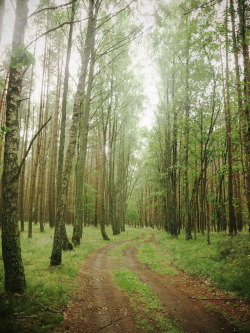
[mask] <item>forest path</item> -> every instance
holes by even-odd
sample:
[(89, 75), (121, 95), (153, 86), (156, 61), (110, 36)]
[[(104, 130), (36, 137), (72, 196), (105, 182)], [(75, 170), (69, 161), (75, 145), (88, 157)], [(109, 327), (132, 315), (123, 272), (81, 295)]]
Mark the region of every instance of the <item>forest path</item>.
[(138, 333), (143, 332), (136, 328), (136, 324), (134, 320), (134, 313), (128, 299), (120, 289), (115, 285), (111, 276), (112, 269), (111, 258), (109, 254), (113, 247), (129, 241), (124, 241), (106, 246), (93, 252), (87, 259), (81, 269), (80, 274), (80, 278), (81, 286), (79, 290), (64, 314), (64, 320), (62, 325), (57, 331), (71, 333), (80, 332), (84, 333), (107, 332), (124, 332), (128, 333), (133, 332)]
[[(137, 249), (139, 244), (134, 244), (127, 248), (124, 253), (126, 260), (125, 266), (132, 271), (136, 273), (140, 280), (149, 286), (153, 292), (155, 292), (162, 303), (168, 317), (173, 319), (183, 327), (185, 331), (190, 332), (208, 333), (227, 332), (237, 332), (237, 329), (231, 326), (217, 314), (212, 314), (206, 310), (199, 299), (205, 288), (206, 296), (207, 297), (215, 298), (214, 295), (208, 295), (207, 287), (201, 282), (193, 277), (175, 269), (178, 273), (174, 276), (168, 275), (159, 275), (154, 272), (145, 264), (140, 261), (137, 257)], [(150, 240), (154, 242), (154, 237)]]
[[(136, 327), (135, 314), (126, 295), (114, 284), (111, 274), (113, 270), (110, 251), (117, 246), (128, 241), (112, 244), (93, 252), (87, 259), (81, 269), (80, 274), (80, 287), (76, 295), (64, 313), (64, 320), (57, 332), (68, 332), (72, 333), (79, 332), (89, 333), (100, 332), (136, 332), (144, 332)], [(124, 266), (136, 273), (140, 280), (147, 284), (158, 296), (165, 309), (164, 313), (170, 318), (174, 319), (188, 332), (206, 332), (210, 333), (223, 332), (236, 332), (238, 331), (226, 323), (219, 315), (210, 313), (205, 309), (200, 300), (194, 298), (194, 294), (198, 299), (201, 294), (201, 287), (195, 279), (183, 273), (179, 272), (174, 276), (160, 276), (150, 270), (148, 266), (139, 261), (136, 256), (139, 240), (137, 244), (132, 243), (124, 250), (125, 262)], [(153, 238), (145, 241), (154, 241)], [(208, 286), (202, 286), (203, 289)], [(155, 331), (160, 332), (158, 328)]]

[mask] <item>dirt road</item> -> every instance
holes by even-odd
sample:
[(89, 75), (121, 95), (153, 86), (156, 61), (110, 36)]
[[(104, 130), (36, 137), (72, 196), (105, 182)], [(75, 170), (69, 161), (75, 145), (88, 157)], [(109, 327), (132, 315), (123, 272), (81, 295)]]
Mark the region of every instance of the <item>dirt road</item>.
[[(63, 324), (57, 332), (68, 332), (72, 333), (77, 332), (126, 332), (144, 332), (136, 326), (135, 318), (135, 314), (126, 295), (115, 285), (111, 277), (112, 269), (111, 257), (109, 252), (120, 243), (106, 246), (92, 253), (85, 262), (81, 269), (80, 276), (81, 285), (75, 296), (65, 312)], [(194, 278), (183, 276), (184, 273), (179, 272), (176, 277), (160, 276), (153, 272), (144, 264), (139, 261), (136, 256), (137, 248), (138, 244), (129, 244), (125, 251), (125, 266), (136, 273), (138, 277), (152, 289), (157, 294), (165, 309), (168, 317), (173, 318), (188, 332), (202, 332), (206, 333), (228, 332), (237, 332), (237, 330), (217, 315), (209, 313), (204, 307), (202, 301), (194, 298), (194, 292), (197, 292), (197, 282), (195, 285), (195, 290), (193, 290), (191, 282)]]

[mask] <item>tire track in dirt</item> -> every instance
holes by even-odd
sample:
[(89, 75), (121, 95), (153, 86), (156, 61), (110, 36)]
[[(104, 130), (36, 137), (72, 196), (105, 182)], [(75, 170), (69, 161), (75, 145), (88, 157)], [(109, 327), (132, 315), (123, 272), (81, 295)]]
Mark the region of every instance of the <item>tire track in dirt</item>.
[(80, 282), (81, 286), (76, 295), (69, 305), (64, 314), (64, 320), (61, 327), (56, 332), (71, 333), (79, 332), (88, 333), (104, 332), (107, 333), (117, 333), (121, 332), (128, 333), (138, 333), (143, 332), (137, 328), (134, 318), (134, 312), (130, 304), (128, 299), (124, 294), (114, 283), (111, 276), (112, 269), (109, 251), (114, 247), (125, 242), (120, 242), (105, 247), (93, 252), (87, 259), (81, 269), (80, 274)]
[(175, 319), (186, 331), (194, 333), (210, 333), (225, 332), (229, 333), (238, 331), (236, 329), (228, 324), (222, 319), (210, 313), (202, 306), (201, 301), (189, 298), (192, 296), (188, 292), (188, 287), (184, 290), (178, 286), (178, 282), (173, 283), (165, 277), (157, 274), (149, 269), (148, 266), (143, 263), (136, 257), (139, 244), (133, 244), (125, 249), (124, 254), (126, 260), (125, 264), (127, 268), (136, 273), (140, 280), (146, 284), (157, 294), (165, 309), (168, 317)]

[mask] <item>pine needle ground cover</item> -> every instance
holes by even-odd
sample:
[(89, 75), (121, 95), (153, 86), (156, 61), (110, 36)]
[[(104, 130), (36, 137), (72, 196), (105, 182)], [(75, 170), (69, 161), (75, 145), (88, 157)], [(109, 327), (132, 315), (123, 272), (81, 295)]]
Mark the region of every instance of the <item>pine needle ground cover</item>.
[[(126, 232), (114, 237), (108, 243), (102, 240), (101, 234), (99, 228), (89, 227), (84, 228), (83, 238), (80, 246), (71, 251), (63, 252), (63, 264), (56, 268), (50, 268), (49, 266), (54, 230), (47, 228), (41, 233), (38, 226), (33, 226), (33, 239), (28, 239), (26, 232), (21, 233), (21, 237), (22, 255), (25, 268), (27, 291), (21, 295), (17, 294), (11, 295), (4, 293), (4, 273), (2, 257), (0, 259), (0, 332), (52, 332), (55, 328), (59, 326), (63, 318), (62, 308), (68, 303), (73, 293), (78, 287), (78, 272), (86, 257), (94, 250), (105, 245), (122, 240), (137, 238), (141, 235), (142, 230), (127, 228)], [(68, 236), (71, 237), (73, 229), (70, 225), (67, 229)], [(111, 228), (107, 228), (107, 232), (111, 235)]]
[(200, 277), (206, 277), (215, 285), (238, 296), (243, 297), (246, 301), (250, 301), (250, 238), (247, 232), (231, 237), (222, 233), (216, 233), (214, 231), (211, 235), (211, 245), (207, 245), (207, 238), (198, 233), (196, 240), (192, 240), (186, 241), (184, 232), (179, 235), (177, 239), (162, 231), (157, 231), (157, 241), (168, 251), (166, 255), (170, 255), (169, 260), (180, 269), (189, 274), (194, 274)]

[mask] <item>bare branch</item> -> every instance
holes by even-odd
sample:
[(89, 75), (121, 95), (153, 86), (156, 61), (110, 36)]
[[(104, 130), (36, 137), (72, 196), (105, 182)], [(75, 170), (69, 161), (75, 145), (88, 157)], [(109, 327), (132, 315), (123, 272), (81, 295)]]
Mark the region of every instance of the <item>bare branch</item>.
[(20, 165), (18, 170), (17, 177), (19, 177), (22, 167), (31, 148), (33, 143), (37, 137), (43, 129), (49, 122), (51, 119), (51, 117), (50, 117), (37, 132), (34, 136), (29, 145), (28, 149), (27, 149), (23, 158)]
[(55, 10), (59, 8), (66, 7), (64, 6), (70, 5), (79, 0), (74, 0), (70, 2), (68, 2), (68, 3), (56, 6), (48, 7), (43, 8), (39, 10), (36, 10), (27, 17), (29, 18), (42, 12), (46, 10)]
[(67, 21), (63, 23), (58, 26), (55, 27), (48, 30), (42, 34), (40, 35), (29, 43), (25, 48), (27, 49), (29, 46), (42, 37), (53, 31), (54, 31), (62, 27), (67, 24), (78, 23), (86, 20), (89, 18), (84, 18), (86, 19), (77, 20), (73, 22), (69, 21)]
[(216, 4), (221, 2), (224, 0), (209, 0), (209, 1), (188, 11), (185, 11), (184, 15), (187, 15), (194, 11), (198, 10), (199, 9), (203, 9), (208, 7), (212, 7), (216, 5)]

